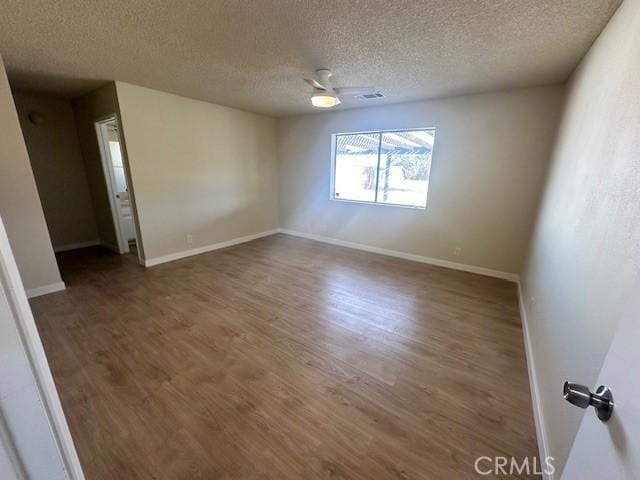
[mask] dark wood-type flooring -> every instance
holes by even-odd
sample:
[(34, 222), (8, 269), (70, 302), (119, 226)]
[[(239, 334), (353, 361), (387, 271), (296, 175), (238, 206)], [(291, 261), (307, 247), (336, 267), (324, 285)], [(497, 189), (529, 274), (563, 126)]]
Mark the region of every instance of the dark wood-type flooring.
[(118, 256), (96, 247), (58, 255), (67, 291), (32, 299), (32, 307), (87, 480), (308, 479), (480, 479), (472, 467), (477, 456), (513, 456), (519, 459), (537, 454), (516, 287), (510, 282), (280, 235), (146, 269), (131, 255)]

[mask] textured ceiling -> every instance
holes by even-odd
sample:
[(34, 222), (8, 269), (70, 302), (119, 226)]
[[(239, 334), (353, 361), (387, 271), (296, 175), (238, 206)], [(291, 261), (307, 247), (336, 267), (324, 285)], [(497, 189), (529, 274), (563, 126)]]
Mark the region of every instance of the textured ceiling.
[(616, 9), (621, 0), (434, 0), (412, 1), (367, 0), (313, 1), (291, 0), (99, 0), (66, 0), (62, 1), (0, 0), (0, 48), (14, 89), (71, 97), (80, 95), (109, 80), (118, 80), (216, 103), (277, 116), (312, 111), (309, 101), (311, 90), (301, 79), (320, 67), (332, 68), (336, 85), (375, 85), (387, 98), (373, 101), (350, 100), (338, 108), (401, 102), (451, 95), (564, 82)]

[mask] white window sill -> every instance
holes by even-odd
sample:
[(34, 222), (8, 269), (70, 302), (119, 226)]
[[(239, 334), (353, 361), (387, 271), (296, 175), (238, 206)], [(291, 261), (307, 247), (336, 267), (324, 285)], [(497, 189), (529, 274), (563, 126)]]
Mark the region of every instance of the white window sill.
[(414, 210), (426, 210), (426, 206), (418, 206), (397, 204), (377, 202), (366, 201), (354, 200), (343, 199), (334, 197), (330, 197), (330, 201), (367, 205), (387, 207), (391, 207), (407, 209)]

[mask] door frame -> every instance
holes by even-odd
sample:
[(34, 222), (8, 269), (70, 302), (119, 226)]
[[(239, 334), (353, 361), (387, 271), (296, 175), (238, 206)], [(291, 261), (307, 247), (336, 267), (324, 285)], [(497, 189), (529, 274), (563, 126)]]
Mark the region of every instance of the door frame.
[[(59, 454), (68, 474), (66, 478), (70, 480), (85, 480), (81, 464), (66, 419), (37, 328), (3, 223), (0, 217), (0, 284), (6, 294), (8, 303), (13, 317), (14, 326), (17, 330), (36, 384), (37, 390), (42, 402), (53, 437), (57, 445)], [(0, 440), (10, 456), (17, 479), (23, 472), (24, 466), (21, 462), (28, 457), (25, 451), (21, 451), (22, 447), (14, 442), (3, 420), (0, 429)]]
[(101, 160), (113, 223), (117, 239), (117, 253), (124, 254), (130, 251), (127, 238), (124, 238), (124, 232), (121, 226), (120, 221), (119, 206), (116, 201), (117, 190), (117, 186), (111, 160), (111, 154), (108, 145), (105, 141), (105, 136), (107, 124), (115, 122), (117, 126), (121, 152), (127, 185), (129, 192), (129, 199), (131, 207), (131, 213), (136, 237), (138, 256), (140, 262), (142, 265), (141, 254), (142, 250), (141, 243), (137, 221), (137, 211), (132, 193), (131, 178), (122, 143), (123, 139), (121, 124), (117, 115), (113, 113), (95, 120), (94, 124)]

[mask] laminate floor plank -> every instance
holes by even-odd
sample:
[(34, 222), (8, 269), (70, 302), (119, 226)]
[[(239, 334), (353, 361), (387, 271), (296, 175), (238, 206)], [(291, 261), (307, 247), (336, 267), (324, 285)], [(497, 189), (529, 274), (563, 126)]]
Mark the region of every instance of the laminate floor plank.
[(96, 247), (58, 255), (67, 290), (33, 299), (31, 304), (87, 480), (136, 479), (298, 479), (335, 478), (359, 480), (480, 478), (472, 467), (478, 456), (513, 456), (520, 460), (537, 454), (516, 286), (505, 281), (280, 235), (276, 235), (226, 249), (144, 269), (132, 255), (116, 256)]

